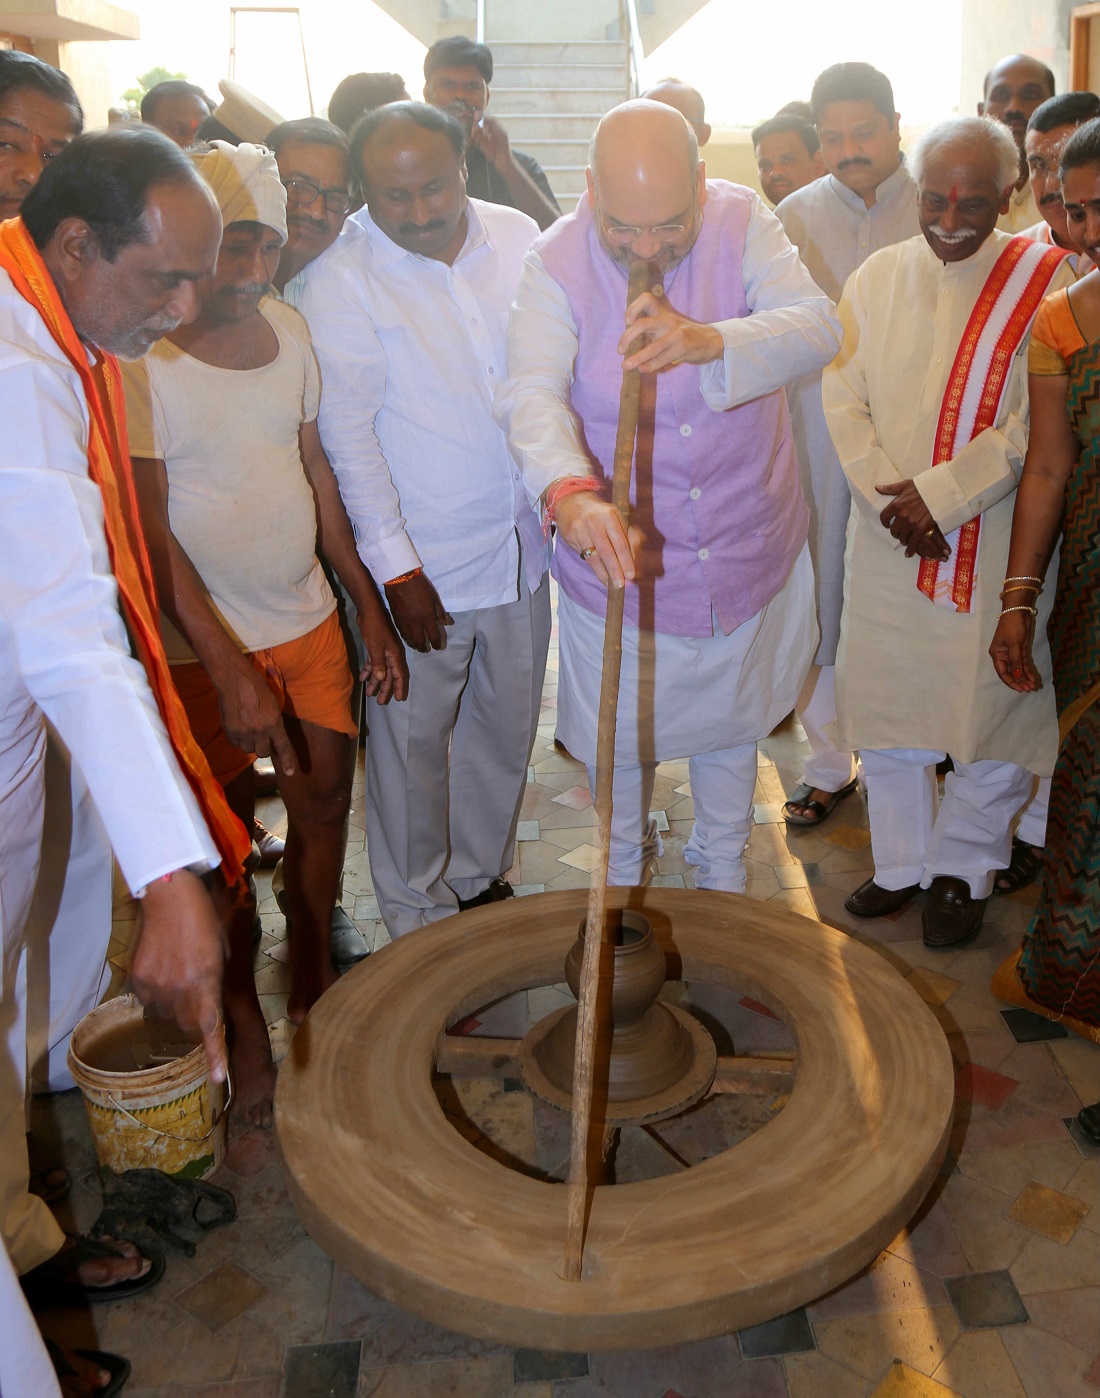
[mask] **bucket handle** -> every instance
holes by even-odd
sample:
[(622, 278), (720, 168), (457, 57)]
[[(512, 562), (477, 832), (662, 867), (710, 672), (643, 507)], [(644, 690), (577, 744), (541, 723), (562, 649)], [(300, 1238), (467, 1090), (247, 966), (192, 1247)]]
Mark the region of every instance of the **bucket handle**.
[(231, 1073), (227, 1067), (226, 1085), (227, 1089), (227, 1098), (221, 1113), (214, 1116), (211, 1127), (203, 1135), (195, 1137), (182, 1136), (159, 1129), (139, 1120), (122, 1105), (111, 1092), (107, 1093), (107, 1103), (135, 1126), (157, 1137), (185, 1144), (195, 1144), (207, 1141), (217, 1128), (223, 1118), (228, 1114), (234, 1099), (234, 1092)]

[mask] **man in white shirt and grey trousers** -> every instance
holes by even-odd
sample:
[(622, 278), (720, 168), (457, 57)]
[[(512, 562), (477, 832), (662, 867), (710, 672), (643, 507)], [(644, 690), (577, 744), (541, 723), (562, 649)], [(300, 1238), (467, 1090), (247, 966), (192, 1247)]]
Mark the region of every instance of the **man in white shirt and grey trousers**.
[(448, 115), (422, 103), (396, 103), (368, 115), (352, 140), (351, 169), (362, 181), (367, 206), (349, 219), (338, 243), (307, 270), (299, 305), (310, 326), (324, 381), (319, 427), (365, 562), (380, 585), (409, 652), (409, 701), (373, 714), (367, 745), (366, 845), (381, 916), (393, 937), (471, 906), (512, 896), (504, 875), (512, 865), (516, 827), (538, 715), (550, 624), (547, 544), (492, 411), (494, 391), (506, 372), (506, 324), (525, 255), (539, 230), (533, 220), (515, 210), (466, 198), (462, 127)]

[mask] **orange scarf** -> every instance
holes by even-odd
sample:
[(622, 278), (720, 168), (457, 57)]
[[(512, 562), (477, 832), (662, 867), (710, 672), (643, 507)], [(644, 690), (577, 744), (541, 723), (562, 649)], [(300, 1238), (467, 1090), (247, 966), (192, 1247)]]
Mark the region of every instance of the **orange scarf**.
[(89, 365), (87, 353), (64, 308), (52, 280), (21, 218), (0, 223), (0, 265), (9, 275), (18, 293), (39, 312), (58, 347), (80, 377), (89, 412), (88, 474), (102, 494), (106, 541), (126, 623), (167, 729), (175, 754), (200, 806), (221, 855), (224, 874), (230, 884), (240, 880), (251, 843), (245, 828), (228, 807), (222, 790), (191, 733), (188, 720), (174, 688), (159, 629), (157, 603), (151, 565), (140, 526), (126, 433), (123, 390), (117, 359), (109, 354), (98, 355), (96, 365)]

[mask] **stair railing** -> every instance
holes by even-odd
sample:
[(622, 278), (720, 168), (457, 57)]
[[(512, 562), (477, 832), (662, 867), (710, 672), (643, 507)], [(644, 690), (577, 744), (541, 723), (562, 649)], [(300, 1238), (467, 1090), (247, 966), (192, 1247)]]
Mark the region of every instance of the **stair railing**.
[(638, 96), (641, 90), (641, 70), (644, 57), (644, 52), (641, 37), (636, 0), (620, 0), (620, 29), (626, 31), (627, 40), (626, 99)]

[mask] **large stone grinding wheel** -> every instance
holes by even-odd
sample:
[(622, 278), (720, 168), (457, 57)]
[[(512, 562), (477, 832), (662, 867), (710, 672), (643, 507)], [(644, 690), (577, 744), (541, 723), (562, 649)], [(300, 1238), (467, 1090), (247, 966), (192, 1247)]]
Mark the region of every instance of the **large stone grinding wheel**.
[(861, 1270), (913, 1215), (942, 1162), (953, 1108), (953, 1068), (945, 1037), (928, 1008), (881, 956), (829, 927), (745, 897), (672, 889), (607, 889), (608, 906), (640, 908), (669, 956), (669, 977), (720, 984), (768, 1003), (790, 1028), (797, 1050), (790, 1101), (766, 1126), (733, 1148), (677, 1175), (594, 1189), (580, 1282), (562, 1281), (566, 1186), (515, 1173), (474, 1148), (447, 1122), (431, 1082), (449, 1023), (508, 992), (557, 982), (587, 899), (584, 890), (545, 894), (474, 910), (400, 939), (329, 990), (311, 1013), (280, 1070), (276, 1101), (277, 1129), (299, 1215), (318, 1243), (371, 1290), (435, 1323), (495, 1341), (549, 1349), (641, 1348), (700, 1339), (771, 1319), (823, 1294)]

